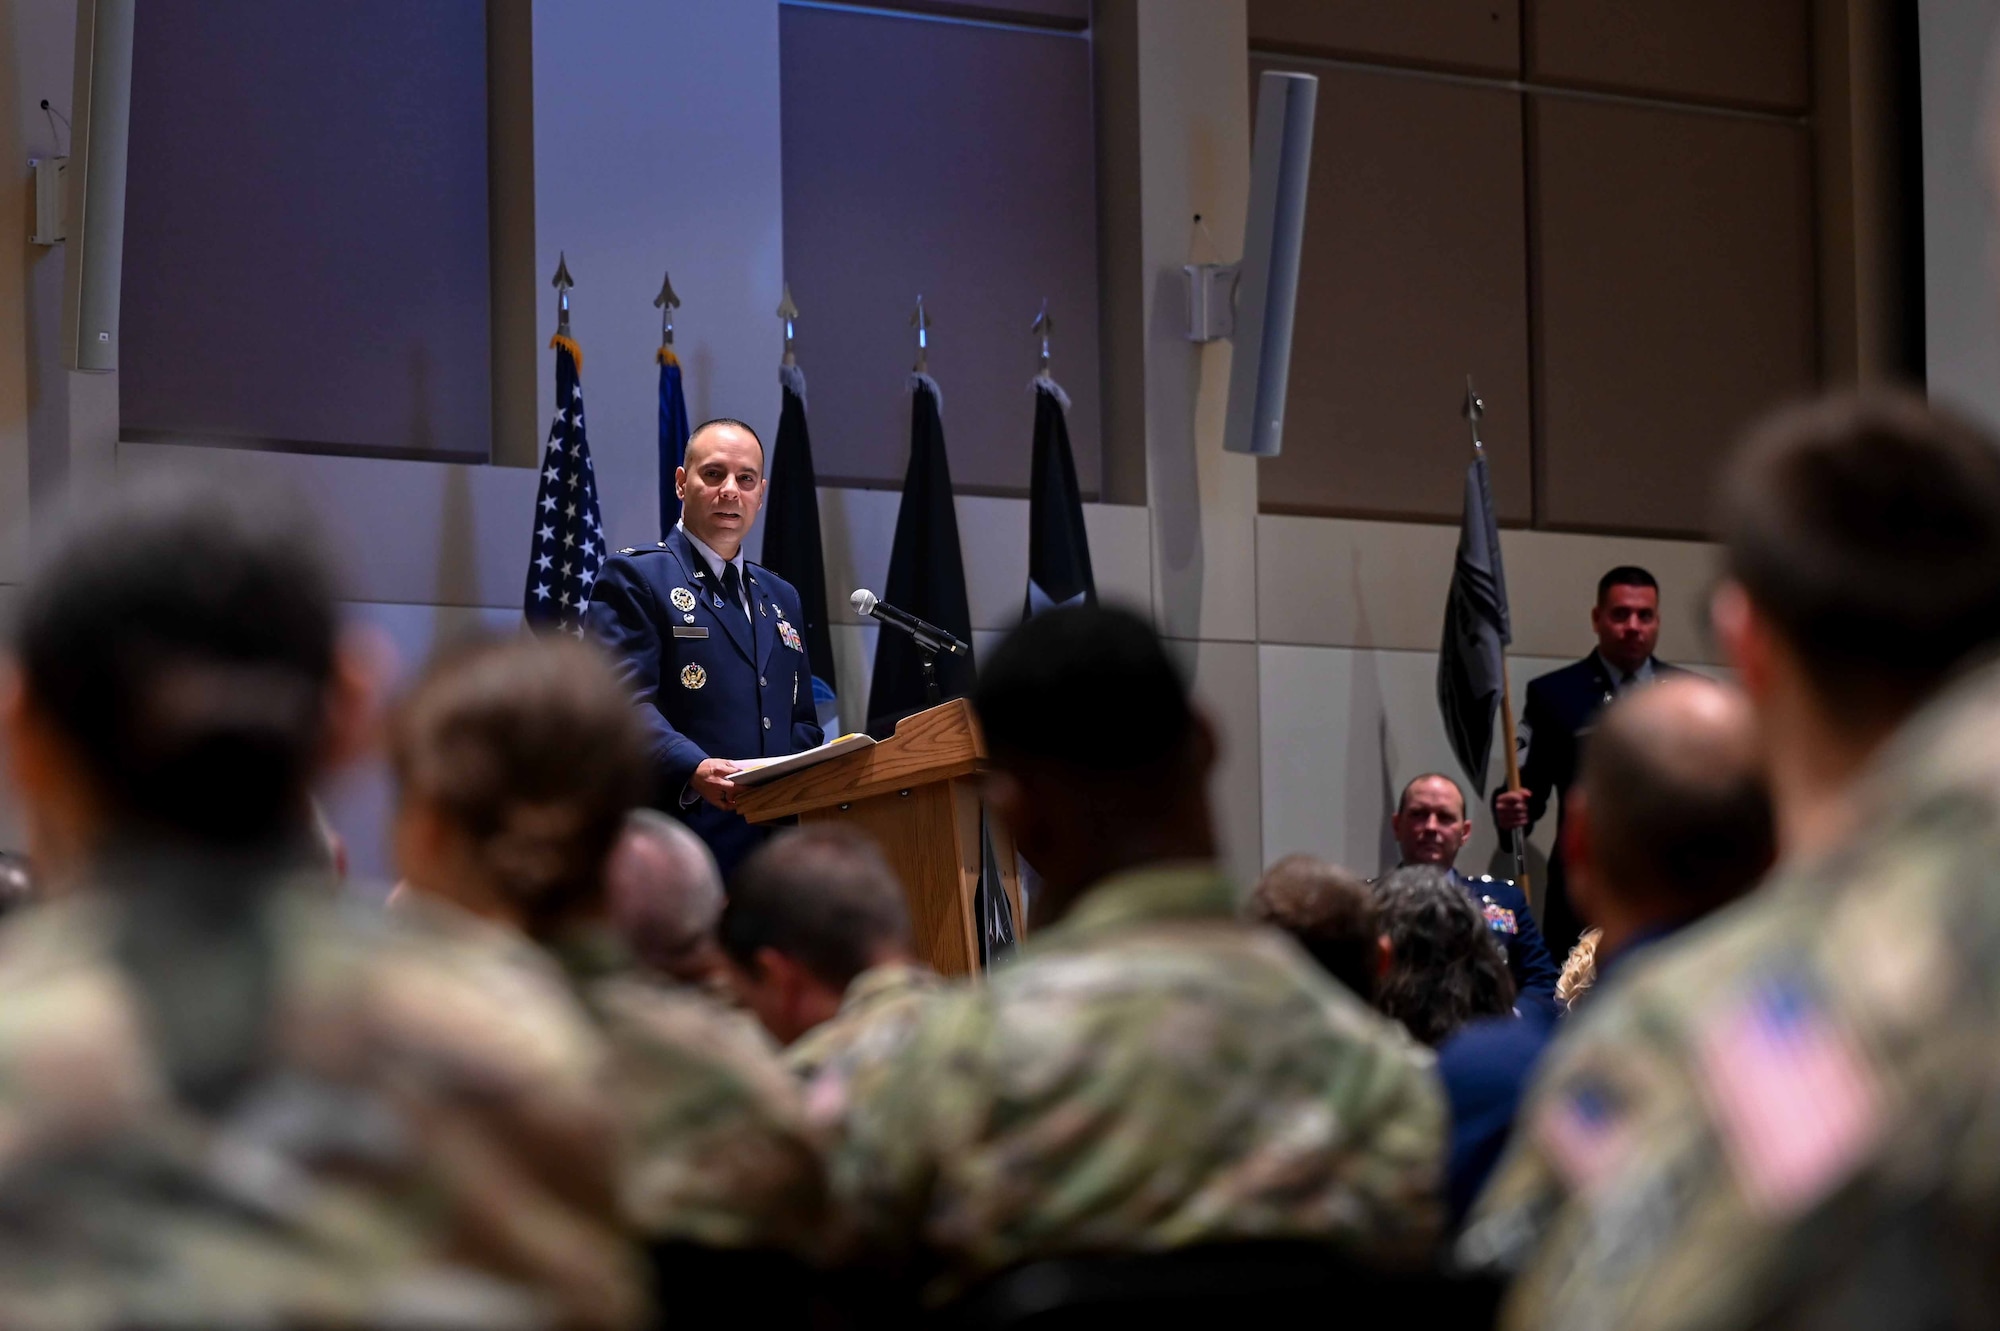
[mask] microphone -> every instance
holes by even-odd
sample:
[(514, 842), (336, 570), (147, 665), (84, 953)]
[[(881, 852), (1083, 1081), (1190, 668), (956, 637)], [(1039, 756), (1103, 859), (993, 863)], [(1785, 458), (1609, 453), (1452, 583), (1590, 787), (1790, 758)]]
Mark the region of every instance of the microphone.
[(969, 646), (952, 634), (902, 610), (881, 601), (868, 589), (857, 589), (851, 594), (850, 603), (859, 614), (874, 618), (909, 635), (922, 647), (961, 656), (968, 655)]

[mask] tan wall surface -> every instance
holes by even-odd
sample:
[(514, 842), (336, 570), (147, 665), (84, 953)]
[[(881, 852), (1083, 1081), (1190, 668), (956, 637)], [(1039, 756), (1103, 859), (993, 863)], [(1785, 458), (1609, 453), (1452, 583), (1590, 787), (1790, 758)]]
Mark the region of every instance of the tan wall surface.
[(1285, 451), (1261, 466), (1261, 509), (1455, 519), (1461, 504), (1468, 435), (1460, 413), (1466, 375), (1471, 374), (1489, 406), (1483, 432), (1489, 445), (1496, 502), (1503, 520), (1525, 523), (1531, 518), (1529, 343), (1521, 97), (1501, 88), (1366, 72), (1307, 60), (1256, 59), (1250, 69), (1298, 69), (1320, 78), (1318, 113), (1287, 405)]
[(1429, 67), (1514, 75), (1520, 71), (1520, 6), (1515, 0), (1249, 0), (1248, 17), (1251, 44), (1258, 49), (1417, 64)]
[(1804, 128), (1790, 123), (1546, 96), (1530, 103), (1536, 285), (1539, 520), (1543, 525), (1682, 534), (1705, 531), (1714, 468), (1739, 430), (1756, 412), (1812, 388), (1816, 377), (1810, 141)]
[(1532, 80), (1783, 111), (1803, 111), (1809, 94), (1809, 3), (1801, 0), (1528, 0), (1527, 73)]

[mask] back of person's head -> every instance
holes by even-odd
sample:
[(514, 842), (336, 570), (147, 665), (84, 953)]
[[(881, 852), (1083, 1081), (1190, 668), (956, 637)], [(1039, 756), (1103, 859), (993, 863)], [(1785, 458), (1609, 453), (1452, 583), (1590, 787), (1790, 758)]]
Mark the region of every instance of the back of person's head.
[(2000, 636), (2000, 451), (1980, 429), (1912, 393), (1840, 394), (1777, 412), (1755, 427), (1725, 474), (1718, 517), (1726, 572), (1785, 639), (1828, 715), (1862, 726), (1892, 725), (1971, 660), (1986, 653)]
[(1061, 917), (1084, 891), (1108, 876), (1155, 862), (1213, 860), (1216, 848), (1205, 783), (1215, 755), (1214, 731), (1190, 703), (1187, 684), (1152, 627), (1130, 611), (1104, 606), (1050, 609), (1010, 633), (984, 665), (972, 698), (994, 766), (987, 792), (989, 805), (1012, 832), (1017, 848), (1041, 877), (1030, 910), (1037, 928)]
[(1249, 918), (1271, 924), (1292, 935), (1325, 970), (1365, 1000), (1372, 1000), (1376, 991), (1381, 932), (1373, 892), (1362, 879), (1334, 863), (1310, 855), (1293, 854), (1270, 866), (1250, 894), (1244, 910)]
[(1577, 789), (1588, 830), (1584, 872), (1591, 878), (1590, 892), (1616, 896), (1624, 910), (1660, 924), (1689, 920), (1743, 894), (1764, 874), (1774, 855), (1773, 812), (1758, 760), (1754, 720), (1746, 700), (1732, 688), (1692, 675), (1672, 678), (1620, 698), (1606, 710), (1583, 751)]
[(724, 891), (717, 863), (706, 844), (685, 824), (654, 809), (634, 809), (628, 816), (606, 869), (611, 920), (637, 959), (656, 972), (693, 984), (710, 978), (714, 970), (717, 926), (724, 906)]
[(1185, 683), (1153, 629), (1137, 615), (1117, 607), (1078, 607), (1054, 609), (1030, 619), (1002, 642), (982, 669), (973, 698), (991, 755), (1002, 765), (1041, 765), (1112, 780), (1144, 780), (1164, 775), (1184, 752), (1197, 727)]
[(101, 835), (226, 851), (308, 839), (308, 782), (327, 756), (329, 695), (336, 671), (336, 592), (309, 518), (283, 495), (227, 493), (174, 481), (149, 480), (74, 522), (42, 553), (29, 580), (13, 636), (22, 682), (22, 715), (64, 746), (102, 815)]
[(738, 968), (755, 974), (766, 949), (791, 959), (836, 993), (844, 990), (858, 974), (885, 960), (905, 958), (912, 948), (911, 924), (901, 883), (875, 843), (862, 832), (838, 825), (818, 825), (782, 832), (748, 858), (735, 872), (717, 931), (723, 950)]
[(625, 693), (595, 648), (562, 638), (516, 637), (461, 645), (440, 653), (397, 708), (390, 725), (391, 756), (405, 806), (433, 811), (454, 832), (483, 888), (537, 938), (602, 908), (605, 863), (627, 815), (644, 794), (647, 770), (635, 714)]
[(1442, 868), (1412, 865), (1392, 871), (1374, 886), (1381, 927), (1390, 941), (1392, 960), (1375, 998), (1378, 1009), (1402, 1022), (1416, 1039), (1435, 1047), (1473, 1017), (1504, 1015), (1511, 1011), (1515, 989), (1503, 954), (1479, 908)]

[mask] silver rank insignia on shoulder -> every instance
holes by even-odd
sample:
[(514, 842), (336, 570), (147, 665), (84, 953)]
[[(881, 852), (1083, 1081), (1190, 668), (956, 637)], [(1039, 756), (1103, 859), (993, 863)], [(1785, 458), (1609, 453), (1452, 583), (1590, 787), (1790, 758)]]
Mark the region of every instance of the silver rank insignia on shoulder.
[(697, 690), (705, 686), (706, 680), (706, 673), (703, 667), (697, 663), (690, 663), (681, 671), (681, 681), (684, 687), (693, 690)]
[(632, 556), (639, 552), (635, 547), (626, 547), (621, 549), (620, 554), (626, 556)]
[(685, 587), (674, 587), (669, 594), (669, 598), (675, 608), (685, 613), (693, 610), (696, 603), (696, 598), (693, 592)]

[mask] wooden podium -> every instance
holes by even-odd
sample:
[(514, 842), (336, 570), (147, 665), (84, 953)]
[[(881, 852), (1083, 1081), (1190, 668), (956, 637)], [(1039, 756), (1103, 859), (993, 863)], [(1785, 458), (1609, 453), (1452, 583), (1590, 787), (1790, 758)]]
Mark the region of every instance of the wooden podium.
[[(754, 788), (737, 799), (737, 810), (755, 824), (796, 815), (802, 822), (845, 821), (869, 833), (879, 844), (904, 886), (919, 956), (942, 974), (963, 974), (978, 970), (979, 954), (975, 901), (982, 868), (980, 773), (986, 766), (986, 750), (969, 702), (959, 698), (903, 719), (891, 738)], [(996, 820), (985, 820), (1018, 937), (1025, 934), (1016, 857), (1011, 837)]]

